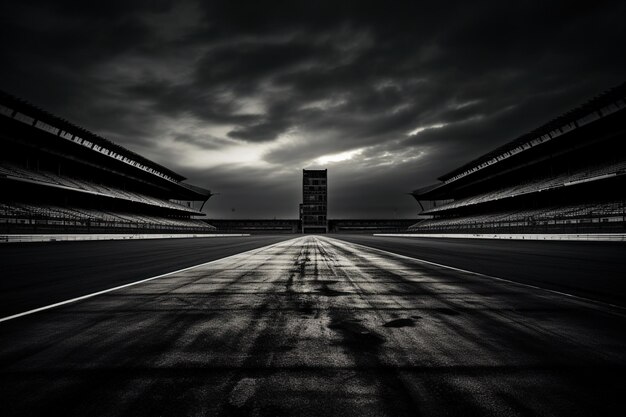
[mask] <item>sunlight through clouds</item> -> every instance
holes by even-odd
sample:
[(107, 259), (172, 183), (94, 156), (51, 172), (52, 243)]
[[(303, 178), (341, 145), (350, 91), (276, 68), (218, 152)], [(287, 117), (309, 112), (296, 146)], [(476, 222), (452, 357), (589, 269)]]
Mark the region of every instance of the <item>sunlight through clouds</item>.
[(414, 136), (426, 130), (433, 129), (437, 129), (445, 127), (447, 125), (444, 123), (437, 123), (439, 124), (435, 124), (428, 126), (421, 126), (416, 128), (408, 133), (409, 136)]
[(361, 155), (364, 149), (358, 149), (335, 154), (330, 154), (326, 155), (316, 158), (314, 162), (321, 165), (327, 165), (333, 163), (342, 162), (346, 161), (351, 160), (356, 156)]

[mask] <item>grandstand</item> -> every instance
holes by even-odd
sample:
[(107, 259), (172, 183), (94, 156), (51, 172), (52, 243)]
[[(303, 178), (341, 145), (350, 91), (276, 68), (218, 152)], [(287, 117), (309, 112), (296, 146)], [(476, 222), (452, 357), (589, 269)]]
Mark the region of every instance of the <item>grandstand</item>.
[(214, 227), (202, 220), (202, 207), (211, 196), (211, 191), (185, 183), (182, 176), (129, 150), (4, 92), (0, 92), (0, 182), (2, 189), (0, 200), (0, 233), (204, 233), (214, 231)]
[(626, 142), (626, 82), (598, 96), (542, 126), (440, 177), (440, 183), (416, 190), (412, 194), (422, 209), (419, 221), (408, 228), (409, 232), (423, 233), (626, 233), (626, 154), (623, 149)]

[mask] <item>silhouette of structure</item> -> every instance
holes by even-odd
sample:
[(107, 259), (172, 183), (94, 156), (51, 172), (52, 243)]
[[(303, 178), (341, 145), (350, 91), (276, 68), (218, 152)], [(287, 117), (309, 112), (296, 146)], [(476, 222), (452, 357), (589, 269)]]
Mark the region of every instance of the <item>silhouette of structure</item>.
[(409, 227), (409, 232), (426, 233), (626, 233), (626, 154), (623, 150), (626, 137), (626, 83), (616, 87), (538, 128), (440, 177), (441, 183), (413, 191), (413, 195), (422, 208), (421, 221)]
[(328, 233), (327, 208), (327, 170), (309, 170), (303, 169), (303, 201), (300, 207), (300, 217), (302, 233)]

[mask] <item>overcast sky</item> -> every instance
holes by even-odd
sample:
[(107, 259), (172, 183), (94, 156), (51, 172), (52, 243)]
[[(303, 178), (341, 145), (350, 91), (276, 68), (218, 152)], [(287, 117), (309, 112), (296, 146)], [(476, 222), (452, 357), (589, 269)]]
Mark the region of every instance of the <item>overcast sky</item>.
[(0, 8), (1, 44), (0, 87), (187, 176), (189, 182), (219, 193), (205, 205), (210, 218), (298, 218), (302, 168), (329, 169), (329, 218), (415, 217), (417, 204), (406, 192), (436, 182), (436, 177), (534, 128), (574, 106), (626, 79), (626, 7), (624, 2), (587, 1), (584, 8), (573, 7), (574, 2), (444, 2), (284, 1), (225, 2), (175, 1), (32, 2), (26, 1), (5, 2)]

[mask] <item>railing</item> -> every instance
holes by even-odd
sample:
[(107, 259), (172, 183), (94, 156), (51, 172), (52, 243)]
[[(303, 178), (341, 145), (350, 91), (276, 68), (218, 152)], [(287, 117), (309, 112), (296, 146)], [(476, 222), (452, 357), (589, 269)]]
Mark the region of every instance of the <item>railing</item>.
[(25, 227), (54, 226), (60, 226), (86, 228), (113, 228), (157, 230), (169, 229), (184, 230), (200, 230), (213, 229), (215, 228), (197, 219), (181, 218), (172, 218), (130, 213), (122, 213), (75, 207), (39, 206), (21, 203), (14, 203), (10, 204), (0, 203), (0, 225), (20, 225)]
[(461, 218), (437, 221), (427, 220), (412, 225), (406, 230), (418, 232), (478, 232), (511, 231), (512, 229), (529, 230), (548, 230), (557, 228), (561, 228), (570, 230), (587, 229), (619, 228), (621, 229), (626, 227), (626, 211), (619, 214), (613, 213), (609, 214), (589, 215), (557, 216), (550, 218), (546, 217), (540, 218), (515, 218), (492, 220), (487, 220), (490, 216), (485, 215), (485, 220), (481, 221)]
[(178, 224), (163, 224), (139, 222), (128, 222), (82, 219), (45, 219), (33, 217), (22, 216), (18, 217), (0, 217), (0, 230), (8, 232), (35, 231), (33, 232), (55, 230), (66, 232), (78, 231), (87, 233), (95, 231), (101, 231), (114, 232), (118, 231), (142, 233), (147, 232), (171, 232), (176, 231), (203, 232), (215, 230), (215, 227), (205, 224), (197, 224), (195, 223), (186, 225)]

